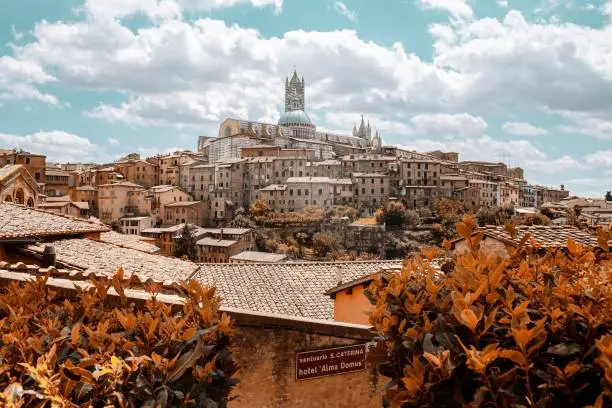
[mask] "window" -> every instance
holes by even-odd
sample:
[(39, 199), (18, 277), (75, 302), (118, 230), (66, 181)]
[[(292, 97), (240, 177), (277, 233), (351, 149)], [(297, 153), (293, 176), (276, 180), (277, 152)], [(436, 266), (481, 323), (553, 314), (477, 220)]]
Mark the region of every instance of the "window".
[(307, 189), (305, 189), (305, 196), (308, 196), (309, 194), (309, 190)]
[(301, 196), (301, 189), (297, 189), (297, 195), (300, 196)]
[(384, 187), (381, 187), (381, 194), (384, 194)]
[(320, 197), (323, 193), (323, 190), (321, 189), (318, 190), (318, 194)]
[(30, 158), (26, 158), (26, 164), (30, 164)]
[(371, 184), (374, 184), (374, 180), (373, 177), (371, 180)]
[(365, 179), (362, 179), (362, 184), (365, 184)]
[(365, 195), (365, 188), (362, 188), (362, 194)]

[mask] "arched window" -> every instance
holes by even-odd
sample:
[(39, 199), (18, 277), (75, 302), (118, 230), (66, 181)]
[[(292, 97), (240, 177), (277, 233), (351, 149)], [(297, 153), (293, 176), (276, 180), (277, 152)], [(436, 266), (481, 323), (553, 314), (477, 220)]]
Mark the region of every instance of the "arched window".
[(4, 199), (5, 202), (11, 202), (13, 201), (11, 196), (10, 195), (6, 195)]
[(34, 207), (34, 202), (32, 198), (30, 198), (32, 197), (28, 198), (27, 203), (27, 207), (32, 208)]
[(18, 204), (24, 204), (25, 202), (23, 189), (19, 188), (20, 189), (17, 189), (15, 193), (15, 197), (14, 202)]

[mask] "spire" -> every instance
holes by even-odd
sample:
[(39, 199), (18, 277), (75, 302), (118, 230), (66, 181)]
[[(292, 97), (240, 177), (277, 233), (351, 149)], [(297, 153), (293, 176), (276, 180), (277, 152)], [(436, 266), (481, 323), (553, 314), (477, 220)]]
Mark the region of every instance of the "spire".
[(365, 134), (366, 131), (365, 126), (363, 115), (361, 115), (361, 120), (359, 128), (357, 134), (360, 138), (364, 138)]

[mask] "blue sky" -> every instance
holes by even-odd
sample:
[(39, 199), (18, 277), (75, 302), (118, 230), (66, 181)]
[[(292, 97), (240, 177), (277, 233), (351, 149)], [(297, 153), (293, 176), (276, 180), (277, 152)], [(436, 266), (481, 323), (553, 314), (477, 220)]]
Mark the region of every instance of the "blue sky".
[(109, 161), (134, 150), (144, 155), (184, 148), (195, 149), (197, 135), (216, 135), (219, 123), (228, 116), (275, 122), (282, 110), (283, 82), (295, 66), (307, 82), (307, 109), (318, 128), (348, 132), (362, 113), (381, 132), (384, 142), (424, 151), (438, 149), (458, 151), (461, 159), (500, 161), (524, 167), (528, 180), (549, 185), (565, 184), (574, 194), (600, 196), (612, 187), (612, 1), (542, 0), (343, 0), (57, 0), (0, 0), (0, 147), (18, 147), (47, 154), (50, 161)]

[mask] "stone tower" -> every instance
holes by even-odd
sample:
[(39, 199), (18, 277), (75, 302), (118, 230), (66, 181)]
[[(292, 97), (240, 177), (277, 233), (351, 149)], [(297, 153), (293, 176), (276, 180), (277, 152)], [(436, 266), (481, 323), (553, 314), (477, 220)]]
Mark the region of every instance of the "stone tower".
[(298, 111), (296, 110), (305, 111), (305, 84), (304, 77), (300, 80), (295, 69), (291, 79), (287, 78), (285, 84), (285, 112)]

